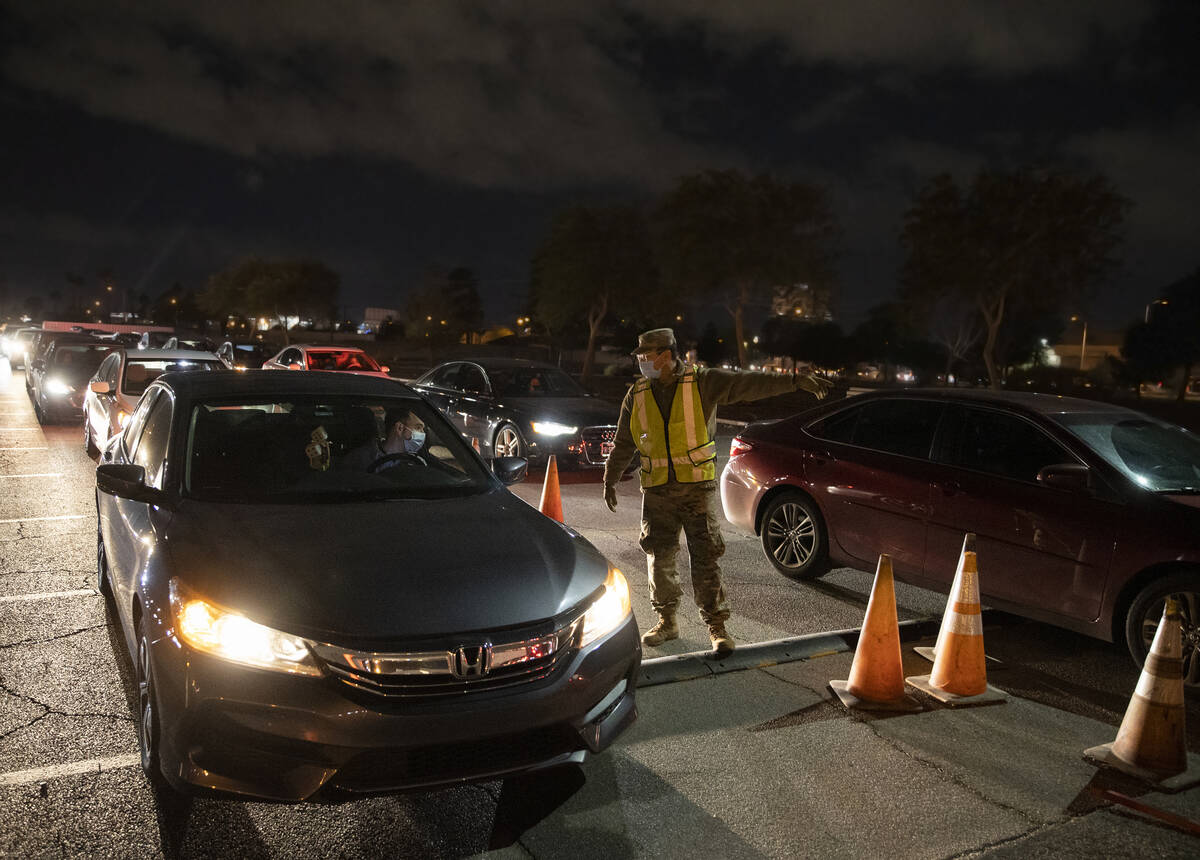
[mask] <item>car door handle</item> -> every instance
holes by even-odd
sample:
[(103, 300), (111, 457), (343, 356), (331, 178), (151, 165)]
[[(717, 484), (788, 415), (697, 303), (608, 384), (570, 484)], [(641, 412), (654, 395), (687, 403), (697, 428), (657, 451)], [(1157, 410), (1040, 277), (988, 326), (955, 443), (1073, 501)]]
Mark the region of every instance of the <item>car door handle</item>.
[(961, 485), (955, 481), (945, 481), (941, 482), (934, 482), (934, 487), (940, 490), (944, 496), (952, 496), (956, 495), (962, 491)]
[(827, 451), (813, 451), (810, 455), (813, 462), (817, 465), (825, 465), (831, 462), (837, 462), (837, 458), (831, 453)]

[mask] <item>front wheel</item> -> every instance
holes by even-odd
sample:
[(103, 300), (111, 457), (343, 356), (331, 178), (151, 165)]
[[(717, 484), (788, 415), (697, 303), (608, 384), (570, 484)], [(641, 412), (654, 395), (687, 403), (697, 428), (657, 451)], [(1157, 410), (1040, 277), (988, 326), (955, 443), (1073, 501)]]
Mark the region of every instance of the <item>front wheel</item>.
[(769, 503), (762, 517), (761, 544), (767, 559), (781, 572), (790, 577), (802, 579), (819, 577), (827, 572), (828, 538), (823, 521), (814, 503), (800, 493), (790, 492), (774, 497)]
[(523, 443), (517, 428), (511, 424), (503, 424), (497, 432), (493, 444), (494, 457), (516, 457), (523, 456)]
[(143, 619), (139, 619), (136, 632), (137, 640), (137, 656), (135, 670), (138, 698), (138, 733), (141, 767), (152, 787), (160, 790), (166, 787), (166, 780), (162, 773), (159, 757), (159, 746), (161, 731), (153, 670), (150, 658), (150, 650)]
[(1190, 687), (1200, 687), (1200, 572), (1182, 572), (1169, 575), (1150, 583), (1140, 591), (1131, 604), (1126, 617), (1126, 642), (1132, 657), (1139, 667), (1143, 665), (1161, 621), (1165, 600), (1169, 596), (1175, 599), (1179, 606), (1181, 616), (1182, 666), (1184, 685)]

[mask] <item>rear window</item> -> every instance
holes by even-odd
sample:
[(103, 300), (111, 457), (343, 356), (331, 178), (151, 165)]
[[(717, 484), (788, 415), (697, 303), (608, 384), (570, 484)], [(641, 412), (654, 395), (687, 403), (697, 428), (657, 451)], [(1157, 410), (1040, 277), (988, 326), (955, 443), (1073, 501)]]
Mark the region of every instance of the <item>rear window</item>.
[(807, 428), (809, 433), (819, 438), (910, 457), (928, 458), (938, 424), (944, 409), (943, 404), (926, 401), (896, 398), (875, 400), (844, 410), (815, 422)]
[(307, 354), (307, 369), (312, 370), (341, 371), (379, 371), (380, 367), (370, 356), (362, 352), (353, 350), (309, 350)]
[(142, 360), (131, 357), (126, 366), (124, 378), (121, 389), (123, 393), (134, 396), (140, 396), (152, 382), (164, 373), (173, 372), (202, 371), (221, 370), (224, 366), (218, 361), (211, 361), (180, 359), (176, 360)]

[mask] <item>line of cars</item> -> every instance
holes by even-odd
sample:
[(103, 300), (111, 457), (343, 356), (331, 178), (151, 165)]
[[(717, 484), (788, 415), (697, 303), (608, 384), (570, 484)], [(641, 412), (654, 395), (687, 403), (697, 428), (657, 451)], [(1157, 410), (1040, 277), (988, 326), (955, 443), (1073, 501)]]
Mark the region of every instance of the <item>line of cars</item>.
[[(84, 414), (84, 444), (99, 461), (97, 472), (97, 585), (111, 602), (134, 668), (140, 762), (156, 790), (205, 791), (284, 801), (411, 789), (502, 777), (577, 762), (606, 748), (636, 717), (635, 686), (642, 653), (627, 581), (589, 542), (514, 497), (505, 486), (523, 478), (528, 462), (520, 457), (481, 458), (456, 425), (355, 348), (290, 346), (264, 361), (265, 369), (306, 369), (314, 373), (236, 372), (238, 352), (142, 348), (89, 336), (62, 336), (47, 353), (32, 387), (40, 419), (55, 420)], [(390, 448), (399, 427), (420, 427), (420, 443)], [(68, 390), (62, 403), (50, 403), (55, 379)]]

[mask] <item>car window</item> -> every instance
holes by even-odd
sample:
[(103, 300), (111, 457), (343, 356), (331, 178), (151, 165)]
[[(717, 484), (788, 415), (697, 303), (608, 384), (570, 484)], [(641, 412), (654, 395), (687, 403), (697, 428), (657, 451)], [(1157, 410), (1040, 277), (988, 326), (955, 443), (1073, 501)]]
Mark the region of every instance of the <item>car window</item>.
[[(445, 497), (485, 492), (492, 487), (491, 478), (458, 432), (422, 400), (298, 394), (272, 401), (213, 399), (196, 404), (190, 416), (185, 488), (190, 497), (237, 503), (279, 503)], [(400, 424), (409, 431), (408, 436), (397, 435)]]
[(121, 392), (135, 397), (141, 395), (157, 377), (164, 373), (171, 372), (210, 371), (223, 369), (223, 365), (217, 360), (196, 360), (183, 358), (173, 359), (142, 359), (136, 356), (130, 358), (126, 365)]
[(131, 461), (132, 454), (135, 450), (147, 413), (154, 400), (160, 391), (156, 390), (142, 397), (122, 432), (122, 445), (125, 457)]
[(1085, 413), (1052, 414), (1049, 418), (1067, 429), (1139, 486), (1161, 493), (1200, 491), (1200, 439), (1184, 428), (1137, 413)]
[(438, 387), (455, 390), (459, 390), (459, 377), (462, 366), (459, 362), (445, 366), (434, 372), (431, 377), (429, 384)]
[(952, 465), (1026, 482), (1035, 482), (1038, 473), (1044, 466), (1079, 462), (1074, 456), (1034, 425), (1020, 417), (993, 410), (970, 408), (965, 410), (957, 445), (953, 448)]
[(586, 396), (587, 392), (566, 373), (558, 368), (524, 367), (504, 368), (489, 368), (493, 393), (499, 397), (571, 397)]
[(822, 418), (811, 424), (806, 428), (809, 433), (817, 438), (844, 443), (852, 443), (854, 430), (861, 408), (852, 407)]
[(97, 343), (76, 343), (64, 345), (60, 343), (47, 357), (48, 374), (74, 387), (80, 387), (96, 373), (101, 363), (112, 352), (113, 346)]
[(894, 398), (875, 400), (839, 412), (809, 426), (808, 431), (819, 438), (851, 444), (866, 448), (913, 457), (928, 458), (936, 430), (944, 408), (942, 404), (928, 401)]
[(295, 363), (300, 363), (302, 357), (299, 350), (294, 348), (285, 350), (278, 358), (277, 362), (286, 366)]
[(168, 448), (172, 410), (171, 396), (161, 392), (147, 413), (141, 434), (133, 454), (132, 462), (143, 467), (145, 471), (145, 484), (161, 490)]
[(474, 365), (468, 364), (461, 365), (461, 370), (458, 381), (460, 389), (469, 393), (485, 393), (489, 387), (481, 369)]

